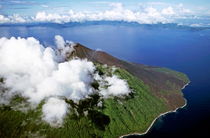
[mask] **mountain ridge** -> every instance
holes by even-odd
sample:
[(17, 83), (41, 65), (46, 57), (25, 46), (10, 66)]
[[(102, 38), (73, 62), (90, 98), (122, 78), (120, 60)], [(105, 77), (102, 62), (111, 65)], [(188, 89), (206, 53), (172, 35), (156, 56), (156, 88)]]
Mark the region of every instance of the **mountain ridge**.
[[(166, 91), (174, 91), (174, 88), (169, 85), (166, 85), (167, 81), (169, 81), (175, 84), (176, 84), (177, 89), (181, 90), (180, 89), (189, 82), (189, 79), (183, 80), (179, 78), (176, 77), (176, 73), (180, 73), (178, 72), (174, 72), (168, 69), (159, 67), (144, 65), (121, 60), (103, 51), (101, 51), (93, 50), (84, 46), (79, 43), (75, 43), (77, 44), (74, 46), (75, 51), (71, 54), (82, 59), (84, 59), (85, 58), (93, 62), (96, 62), (101, 64), (105, 64), (109, 66), (114, 66), (125, 69), (127, 71), (141, 80), (147, 85), (149, 86), (153, 94), (157, 96), (165, 99), (167, 104), (169, 107), (169, 109), (173, 110), (185, 104), (185, 100), (182, 93), (172, 93), (168, 95), (163, 95), (161, 94), (163, 90)], [(188, 77), (185, 75), (183, 75), (183, 77)]]

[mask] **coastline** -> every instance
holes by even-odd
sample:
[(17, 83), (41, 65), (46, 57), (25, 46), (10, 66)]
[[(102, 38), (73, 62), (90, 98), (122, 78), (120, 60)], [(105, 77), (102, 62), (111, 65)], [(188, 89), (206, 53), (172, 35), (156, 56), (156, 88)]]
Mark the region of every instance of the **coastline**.
[[(187, 105), (187, 101), (184, 97), (185, 103), (183, 106), (179, 107), (178, 107), (174, 110), (169, 111), (162, 113), (152, 121), (151, 125), (149, 126), (145, 132), (141, 133), (136, 132), (128, 134), (123, 135), (118, 138), (124, 138), (122, 137), (135, 135), (141, 136), (147, 134), (148, 132), (154, 124), (156, 121), (158, 119), (162, 116), (167, 115), (165, 114), (177, 112), (178, 109), (183, 108)], [(185, 87), (186, 87), (190, 84), (190, 80), (188, 83), (183, 86), (181, 90), (185, 89)]]

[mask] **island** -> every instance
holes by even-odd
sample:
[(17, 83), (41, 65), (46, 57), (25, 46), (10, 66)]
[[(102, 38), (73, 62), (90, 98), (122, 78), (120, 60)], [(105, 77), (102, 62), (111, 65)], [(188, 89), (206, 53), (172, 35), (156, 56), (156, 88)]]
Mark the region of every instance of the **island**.
[[(85, 138), (99, 137), (110, 138), (115, 138), (130, 134), (145, 134), (157, 118), (166, 113), (174, 111), (178, 108), (183, 107), (186, 103), (186, 102), (183, 96), (182, 89), (189, 83), (189, 79), (185, 74), (166, 68), (145, 65), (121, 60), (103, 51), (90, 49), (78, 43), (74, 44), (74, 51), (69, 53), (65, 58), (66, 61), (73, 59), (85, 59), (92, 62), (96, 66), (96, 71), (101, 76), (112, 76), (113, 74), (126, 81), (131, 91), (128, 95), (119, 97), (111, 96), (102, 99), (100, 94), (91, 94), (88, 98), (83, 99), (76, 103), (74, 101), (64, 98), (66, 103), (71, 106), (71, 111), (65, 118), (62, 126), (57, 127), (53, 127), (41, 119), (42, 115), (42, 111), (41, 111), (44, 101), (39, 104), (35, 109), (33, 108), (24, 112), (17, 109), (17, 105), (21, 104), (21, 106), (27, 106), (27, 99), (19, 95), (15, 96), (9, 104), (0, 104), (0, 138), (9, 137), (38, 137), (57, 138), (61, 137), (66, 138), (74, 137)], [(91, 84), (92, 88), (96, 90), (99, 89), (99, 82), (96, 80)], [(1, 93), (5, 91), (3, 86), (4, 84), (4, 78), (0, 78), (0, 89)], [(104, 87), (108, 87), (108, 85), (104, 85)]]

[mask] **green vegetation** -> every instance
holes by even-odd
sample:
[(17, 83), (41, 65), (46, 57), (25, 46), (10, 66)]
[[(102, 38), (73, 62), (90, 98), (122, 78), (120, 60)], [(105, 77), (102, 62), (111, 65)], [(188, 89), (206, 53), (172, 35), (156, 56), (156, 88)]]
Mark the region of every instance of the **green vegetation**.
[(174, 77), (183, 81), (186, 83), (189, 82), (189, 79), (186, 74), (176, 71), (168, 69), (169, 68), (151, 68), (155, 71), (162, 72), (163, 73), (173, 75), (173, 77)]
[[(105, 137), (109, 138), (116, 137), (126, 134), (134, 132), (138, 132), (140, 133), (145, 132), (155, 118), (162, 113), (167, 111), (168, 109), (163, 99), (160, 98), (154, 95), (150, 92), (150, 88), (141, 81), (126, 71), (122, 69), (118, 69), (114, 70), (112, 68), (104, 66), (97, 64), (97, 70), (100, 75), (112, 75), (112, 73), (116, 74), (121, 78), (127, 81), (132, 92), (127, 96), (118, 98), (114, 97), (107, 99), (102, 99), (99, 95), (95, 94), (84, 100), (82, 100), (78, 103), (74, 103), (73, 101), (66, 99), (64, 100), (73, 108), (70, 112), (65, 119), (63, 126), (59, 128), (55, 128), (51, 127), (46, 123), (41, 120), (42, 115), (41, 110), (43, 103), (42, 103), (35, 109), (30, 109), (26, 112), (19, 111), (13, 109), (13, 105), (20, 103), (26, 103), (26, 99), (16, 96), (12, 101), (10, 106), (1, 105), (0, 110), (0, 138), (8, 137), (40, 137), (57, 138), (61, 137), (63, 138), (78, 137), (82, 138), (97, 137)], [(186, 79), (186, 76), (182, 74), (178, 74), (162, 68), (157, 68), (157, 71), (162, 71), (168, 73), (173, 73), (182, 79)], [(91, 86), (97, 90), (99, 86), (98, 82), (93, 82)], [(101, 106), (97, 106), (99, 102), (103, 102)]]
[(144, 83), (136, 78), (126, 71), (124, 70), (118, 69), (114, 72), (118, 75), (123, 79), (126, 79), (130, 87), (133, 91), (133, 94), (127, 99), (126, 100), (117, 98), (105, 100), (105, 105), (106, 107), (104, 111), (106, 114), (110, 116), (111, 120), (110, 125), (108, 126), (104, 136), (107, 137), (115, 137), (133, 132), (145, 132), (146, 130), (155, 118), (161, 113), (167, 110), (166, 105), (165, 107), (164, 102), (153, 95), (151, 93), (149, 90), (148, 86), (144, 85)]

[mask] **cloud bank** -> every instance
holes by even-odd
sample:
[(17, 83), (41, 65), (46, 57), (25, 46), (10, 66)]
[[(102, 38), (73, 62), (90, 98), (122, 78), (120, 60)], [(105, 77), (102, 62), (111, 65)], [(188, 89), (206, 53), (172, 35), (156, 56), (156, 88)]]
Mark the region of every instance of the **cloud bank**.
[[(57, 48), (55, 50), (49, 47), (45, 48), (39, 41), (32, 37), (26, 38), (0, 38), (0, 78), (4, 79), (3, 85), (6, 90), (5, 92), (1, 93), (0, 98), (1, 103), (8, 104), (11, 98), (17, 95), (26, 98), (29, 103), (35, 108), (42, 100), (46, 103), (42, 106), (43, 120), (47, 122), (52, 126), (60, 126), (63, 122), (64, 117), (69, 111), (69, 105), (65, 103), (64, 98), (72, 100), (76, 103), (82, 99), (88, 98), (90, 94), (97, 93), (103, 97), (106, 98), (110, 96), (118, 96), (127, 95), (130, 91), (127, 82), (118, 78), (115, 74), (111, 77), (106, 76), (102, 77), (95, 77), (99, 76), (95, 70), (97, 69), (92, 62), (86, 60), (76, 59), (67, 60), (63, 58), (73, 51), (75, 44), (69, 41), (65, 41), (61, 36), (55, 36), (55, 41)], [(104, 85), (105, 81), (109, 83), (107, 88), (96, 91), (91, 85), (94, 80), (101, 81)]]
[(36, 13), (36, 15), (28, 17), (24, 17), (16, 14), (17, 15), (8, 16), (0, 15), (0, 23), (15, 23), (36, 22), (46, 22), (61, 23), (74, 22), (95, 21), (119, 21), (132, 22), (136, 22), (142, 24), (146, 24), (163, 23), (167, 23), (174, 22), (175, 18), (183, 17), (188, 14), (192, 14), (192, 12), (188, 9), (184, 8), (183, 5), (174, 6), (170, 6), (166, 5), (168, 7), (160, 8), (155, 8), (153, 3), (146, 6), (140, 6), (137, 10), (133, 10), (125, 8), (122, 3), (109, 3), (110, 8), (109, 10), (99, 11), (80, 11), (70, 10), (67, 12), (61, 14), (57, 13), (49, 13), (45, 11), (41, 11)]

